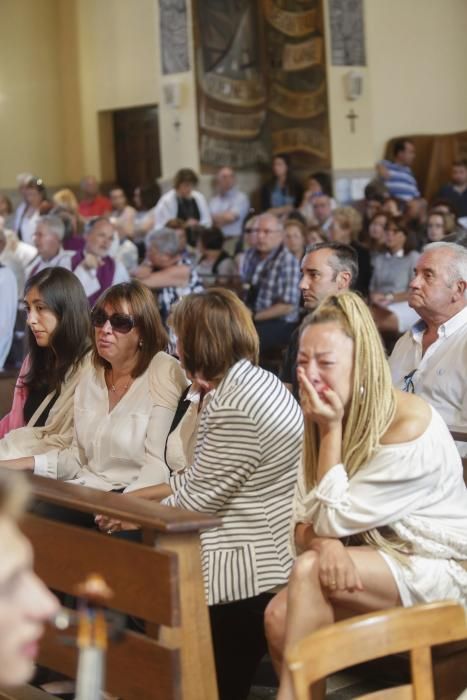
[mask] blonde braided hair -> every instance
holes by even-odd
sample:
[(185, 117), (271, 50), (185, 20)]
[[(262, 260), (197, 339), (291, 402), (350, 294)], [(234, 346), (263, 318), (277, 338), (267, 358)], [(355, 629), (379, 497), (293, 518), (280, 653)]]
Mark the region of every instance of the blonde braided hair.
[[(335, 296), (327, 297), (313, 313), (304, 320), (301, 329), (301, 334), (309, 326), (321, 323), (335, 322), (354, 343), (354, 350), (352, 392), (343, 434), (342, 451), (342, 459), (349, 477), (350, 478), (370, 459), (380, 443), (381, 438), (387, 430), (394, 418), (396, 406), (394, 389), (388, 364), (380, 337), (369, 310), (362, 298), (353, 292), (347, 291)], [(311, 490), (317, 483), (319, 436), (317, 425), (310, 418), (305, 418), (305, 432), (303, 461), (307, 488)], [(359, 534), (357, 539), (399, 556), (405, 544), (392, 534), (387, 534), (385, 528), (384, 537), (378, 529)]]

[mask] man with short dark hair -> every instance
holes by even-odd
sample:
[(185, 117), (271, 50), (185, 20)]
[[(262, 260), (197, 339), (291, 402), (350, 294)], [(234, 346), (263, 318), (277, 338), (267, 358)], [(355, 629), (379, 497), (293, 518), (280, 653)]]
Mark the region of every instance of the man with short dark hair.
[(332, 214), (332, 199), (327, 194), (319, 193), (313, 197), (313, 206), (314, 216), (319, 226), (323, 232), (327, 234), (333, 223)]
[(396, 140), (393, 149), (393, 161), (383, 160), (377, 165), (377, 172), (382, 179), (391, 196), (404, 201), (408, 201), (421, 196), (417, 183), (411, 168), (416, 156), (415, 146), (411, 140), (407, 139)]
[(451, 430), (467, 433), (467, 249), (454, 243), (438, 242), (427, 245), (416, 264), (415, 275), (409, 286), (409, 304), (422, 318), (399, 339), (389, 359), (393, 381), (396, 387), (419, 395), (436, 408)]
[(452, 204), (456, 212), (458, 218), (467, 217), (467, 160), (458, 160), (453, 163), (451, 171), (451, 181), (443, 186), (437, 194), (436, 199), (444, 200)]
[[(301, 268), (302, 275), (299, 286), (303, 296), (304, 308), (311, 313), (327, 295), (338, 293), (349, 288), (356, 282), (358, 275), (358, 260), (356, 252), (351, 246), (335, 242), (317, 244), (308, 249), (302, 261)], [(296, 330), (292, 336), (281, 370), (280, 378), (293, 393), (298, 399), (298, 384), (296, 376), (296, 368), (299, 339), (299, 329)]]

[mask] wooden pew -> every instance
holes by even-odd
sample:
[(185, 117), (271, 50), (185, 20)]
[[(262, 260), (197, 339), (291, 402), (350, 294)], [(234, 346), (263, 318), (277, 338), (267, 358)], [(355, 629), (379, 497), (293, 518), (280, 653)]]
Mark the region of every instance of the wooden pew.
[[(89, 529), (73, 526), (32, 514), (26, 514), (21, 527), (34, 546), (36, 572), (55, 591), (72, 594), (75, 584), (93, 572), (100, 572), (114, 592), (111, 608), (145, 621), (147, 635), (127, 630), (122, 641), (110, 643), (107, 658), (107, 691), (123, 700), (217, 700), (217, 688), (207, 607), (205, 603), (200, 554), (200, 531), (221, 524), (217, 518), (163, 506), (126, 495), (100, 492), (96, 490), (32, 476), (31, 481), (34, 497), (39, 500), (93, 514), (99, 513), (141, 525), (144, 544), (135, 543)], [(49, 628), (41, 645), (39, 664), (74, 678), (77, 665), (77, 650), (59, 639), (64, 634)], [(0, 690), (0, 698), (29, 698), (25, 695), (3, 694)]]
[(6, 370), (0, 372), (0, 419), (4, 417), (10, 410), (12, 403), (14, 389), (18, 374), (18, 370)]

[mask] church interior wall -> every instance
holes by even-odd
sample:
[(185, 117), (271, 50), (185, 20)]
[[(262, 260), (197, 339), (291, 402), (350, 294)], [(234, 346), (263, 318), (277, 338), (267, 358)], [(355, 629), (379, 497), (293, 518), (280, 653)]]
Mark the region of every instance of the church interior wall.
[[(49, 186), (77, 182), (83, 173), (92, 172), (106, 180), (112, 180), (113, 170), (110, 110), (159, 103), (162, 178), (167, 181), (181, 165), (199, 169), (193, 42), (189, 41), (190, 70), (178, 74), (162, 75), (159, 51), (159, 0), (138, 0), (138, 4), (118, 0), (3, 0), (0, 33), (0, 142), (2, 146), (0, 188), (14, 188), (16, 173), (27, 170), (41, 175)], [(364, 81), (363, 97), (351, 103), (345, 98), (343, 79), (349, 67), (331, 66), (328, 41), (327, 70), (333, 168), (336, 172), (351, 171), (367, 173), (382, 155), (386, 141), (397, 134), (448, 133), (466, 128), (467, 102), (464, 95), (465, 35), (467, 24), (467, 3), (463, 0), (438, 1), (415, 0), (364, 0), (367, 67), (360, 68)], [(178, 108), (164, 103), (164, 86), (180, 85)], [(352, 107), (357, 113), (353, 135), (347, 114)], [(189, 34), (192, 38), (191, 5), (188, 1)]]

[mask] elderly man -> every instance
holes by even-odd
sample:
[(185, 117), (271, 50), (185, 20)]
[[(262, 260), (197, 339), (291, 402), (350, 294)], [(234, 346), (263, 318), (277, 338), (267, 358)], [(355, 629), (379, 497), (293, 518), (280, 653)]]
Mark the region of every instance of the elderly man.
[(103, 291), (117, 283), (129, 281), (129, 275), (123, 264), (109, 255), (114, 238), (114, 230), (112, 225), (106, 217), (98, 217), (89, 221), (84, 232), (85, 244), (83, 250), (76, 253), (72, 259), (71, 268), (82, 284), (91, 307)]
[(147, 252), (146, 261), (134, 271), (133, 275), (150, 288), (157, 291), (158, 302), (162, 319), (166, 322), (172, 306), (182, 297), (194, 292), (203, 291), (203, 286), (188, 257), (181, 254), (179, 247), (179, 239), (175, 229), (164, 228), (153, 232), (146, 238)]
[(222, 230), (225, 239), (224, 246), (228, 253), (233, 255), (237, 244), (241, 236), (243, 223), (249, 211), (249, 201), (247, 196), (236, 187), (235, 180), (235, 175), (233, 169), (229, 167), (223, 167), (217, 172), (216, 180), (217, 194), (210, 200), (209, 205), (210, 211), (212, 216), (213, 224)]
[(33, 238), (33, 243), (39, 253), (31, 262), (26, 271), (26, 277), (29, 278), (44, 269), (50, 267), (62, 267), (70, 270), (73, 252), (64, 250), (62, 244), (65, 232), (64, 222), (57, 216), (53, 215), (46, 215), (39, 218)]
[[(389, 361), (395, 386), (420, 395), (437, 409), (451, 430), (467, 433), (467, 249), (454, 243), (437, 242), (427, 246), (417, 262), (414, 278), (409, 287), (409, 304), (422, 318), (398, 340)], [(461, 451), (466, 452), (465, 444)]]
[(253, 247), (246, 252), (242, 263), (241, 274), (243, 283), (249, 286), (246, 302), (252, 313), (260, 340), (260, 345), (263, 352), (275, 348), (279, 348), (288, 344), (299, 317), (299, 288), (300, 270), (298, 261), (283, 245), (283, 227), (277, 216), (267, 213), (258, 217), (255, 227), (255, 241)]
[[(301, 269), (302, 275), (299, 286), (302, 293), (304, 307), (309, 312), (313, 311), (327, 295), (338, 293), (352, 287), (358, 277), (358, 260), (356, 252), (351, 246), (341, 243), (334, 242), (316, 244), (309, 249), (302, 260)], [(299, 337), (298, 327), (292, 336), (283, 364), (280, 377), (287, 387), (293, 392), (294, 396), (298, 399), (298, 386), (296, 371)]]

